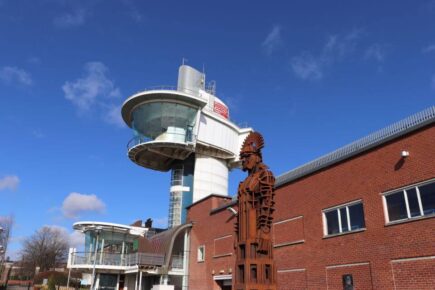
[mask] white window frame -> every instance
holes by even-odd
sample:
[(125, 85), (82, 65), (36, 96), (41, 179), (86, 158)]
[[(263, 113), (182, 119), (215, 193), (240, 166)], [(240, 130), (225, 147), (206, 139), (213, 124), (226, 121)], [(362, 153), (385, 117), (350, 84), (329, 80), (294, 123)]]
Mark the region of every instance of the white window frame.
[[(172, 169), (171, 174), (171, 186), (183, 186), (183, 185), (184, 177), (183, 179), (184, 171), (184, 166), (182, 165), (178, 165), (178, 166)], [(174, 178), (176, 174), (180, 174), (180, 178), (178, 179), (176, 179)]]
[[(382, 193), (381, 192), (384, 211), (385, 221), (386, 224), (391, 224), (398, 223), (410, 220), (419, 219), (435, 216), (432, 214), (424, 215), (423, 206), (421, 199), (419, 186), (420, 187), (428, 184), (435, 183), (435, 178), (426, 181), (410, 185), (392, 190)], [(391, 221), (389, 216), (387, 202), (386, 197), (391, 195), (396, 194), (401, 191), (404, 197), (407, 215), (407, 217), (405, 218)], [(415, 189), (416, 191), (420, 214), (419, 216), (411, 217), (407, 192), (407, 191), (411, 189)]]
[[(353, 230), (351, 229), (351, 225), (349, 207), (358, 204), (363, 204), (362, 198), (348, 203), (342, 204), (329, 208), (322, 210), (323, 224), (323, 231), (324, 237), (329, 237), (355, 232), (362, 231), (366, 229), (366, 227)], [(337, 210), (339, 229), (339, 233), (329, 234), (328, 233), (327, 221), (326, 214)], [(347, 224), (349, 230), (345, 232), (343, 232), (341, 218), (340, 209), (344, 209), (342, 208), (346, 208)], [(364, 204), (363, 207), (363, 211), (364, 225), (365, 223)]]
[(204, 262), (205, 260), (205, 245), (200, 245), (199, 247), (198, 245), (197, 256), (197, 262)]

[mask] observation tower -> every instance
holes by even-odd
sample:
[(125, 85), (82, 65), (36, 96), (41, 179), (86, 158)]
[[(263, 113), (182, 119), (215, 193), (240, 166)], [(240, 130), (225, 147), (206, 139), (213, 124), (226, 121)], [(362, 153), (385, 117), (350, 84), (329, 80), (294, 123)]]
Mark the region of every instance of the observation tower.
[(169, 229), (185, 222), (187, 206), (211, 194), (228, 195), (228, 180), (229, 170), (239, 166), (238, 157), (241, 146), (245, 138), (252, 130), (251, 128), (241, 128), (229, 119), (229, 110), (226, 104), (216, 96), (216, 86), (213, 81), (206, 85), (205, 74), (187, 65), (180, 65), (177, 87), (160, 87), (138, 92), (127, 99), (122, 106), (122, 117), (126, 124), (133, 129), (134, 136), (128, 143), (128, 156), (135, 164), (149, 169), (166, 172), (171, 170), (170, 197), (168, 223)]

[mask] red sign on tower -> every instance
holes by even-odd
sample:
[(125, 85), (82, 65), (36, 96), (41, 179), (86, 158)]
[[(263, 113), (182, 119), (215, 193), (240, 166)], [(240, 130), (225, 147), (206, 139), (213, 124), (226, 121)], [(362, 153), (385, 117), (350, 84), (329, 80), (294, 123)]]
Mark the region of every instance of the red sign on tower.
[(227, 119), (228, 119), (229, 114), (228, 107), (223, 104), (223, 103), (216, 100), (214, 102), (214, 106), (213, 111), (217, 113)]

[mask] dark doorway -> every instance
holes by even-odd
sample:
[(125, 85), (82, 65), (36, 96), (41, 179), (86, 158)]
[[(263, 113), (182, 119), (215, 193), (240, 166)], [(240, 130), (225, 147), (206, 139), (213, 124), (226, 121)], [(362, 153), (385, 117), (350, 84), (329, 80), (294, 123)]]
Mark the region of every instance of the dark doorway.
[(119, 290), (123, 290), (124, 289), (125, 279), (125, 275), (120, 275), (119, 278)]
[(216, 281), (218, 285), (219, 285), (221, 290), (232, 290), (232, 280), (218, 280), (220, 281)]

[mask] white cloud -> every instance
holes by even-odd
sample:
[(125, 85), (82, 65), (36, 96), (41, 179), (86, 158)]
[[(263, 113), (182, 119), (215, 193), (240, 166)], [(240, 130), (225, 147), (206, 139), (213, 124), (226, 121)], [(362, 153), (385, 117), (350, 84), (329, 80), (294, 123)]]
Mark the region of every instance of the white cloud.
[(32, 129), (32, 134), (35, 138), (40, 139), (44, 138), (45, 136), (45, 134), (39, 129), (34, 129), (33, 131)]
[(67, 13), (59, 16), (55, 18), (53, 22), (56, 27), (63, 28), (67, 28), (80, 26), (84, 24), (85, 22), (86, 13), (84, 9), (79, 9), (71, 13)]
[(100, 213), (104, 211), (106, 207), (103, 201), (95, 195), (91, 194), (92, 195), (81, 194), (76, 192), (72, 192), (67, 196), (63, 202), (62, 207), (62, 211), (65, 217), (70, 218), (76, 218), (80, 213), (87, 212), (96, 212)]
[(67, 81), (62, 87), (66, 99), (71, 101), (75, 105), (82, 111), (88, 111), (100, 99), (107, 99), (119, 97), (121, 94), (119, 88), (115, 87), (114, 83), (106, 76), (108, 69), (102, 62), (88, 62), (85, 66), (86, 75), (72, 82)]
[(277, 25), (275, 25), (266, 37), (262, 44), (262, 46), (266, 53), (267, 54), (269, 55), (280, 46), (282, 42), (281, 31), (281, 26)]
[(322, 69), (324, 64), (322, 60), (314, 57), (308, 53), (303, 53), (302, 55), (292, 58), (291, 63), (292, 68), (295, 74), (299, 77), (304, 80), (308, 79), (315, 80), (322, 79), (323, 75)]
[(15, 67), (5, 66), (0, 69), (0, 78), (3, 82), (8, 84), (13, 83), (17, 83), (23, 85), (32, 85), (33, 81), (29, 73), (28, 74), (25, 70)]
[(84, 234), (78, 231), (74, 231), (69, 235), (70, 241), (70, 243), (71, 247), (78, 248), (80, 248), (84, 246), (85, 242), (85, 238)]
[(385, 59), (386, 54), (385, 49), (383, 46), (377, 43), (375, 43), (367, 48), (365, 52), (364, 57), (365, 59), (370, 60), (372, 59), (378, 62), (383, 62)]
[(339, 60), (344, 58), (353, 53), (355, 50), (359, 40), (361, 37), (363, 31), (355, 29), (350, 32), (346, 34), (342, 35), (336, 34), (338, 35), (333, 35), (329, 36), (323, 49), (323, 53), (322, 57), (330, 59), (337, 59)]
[(6, 176), (0, 179), (0, 190), (5, 190), (7, 189), (12, 190), (16, 190), (20, 182), (19, 178), (17, 176), (13, 175), (8, 175), (10, 176)]
[(135, 22), (139, 23), (143, 21), (144, 20), (144, 16), (140, 12), (136, 10), (132, 10), (129, 14), (130, 16)]
[(63, 236), (65, 240), (67, 240), (70, 247), (78, 248), (83, 247), (85, 241), (84, 240), (84, 234), (80, 232), (76, 231), (70, 232), (64, 227), (56, 225), (45, 225), (45, 227), (48, 227), (58, 232)]
[(429, 45), (421, 50), (423, 51), (421, 52), (426, 53), (430, 53), (435, 52), (435, 44), (431, 44), (433, 45)]
[(122, 118), (121, 113), (121, 106), (109, 105), (110, 106), (105, 106), (107, 107), (105, 115), (103, 115), (103, 119), (109, 124), (112, 124), (120, 128), (125, 127), (125, 124)]
[(296, 76), (304, 80), (319, 80), (323, 78), (325, 69), (330, 66), (334, 65), (336, 63), (344, 60), (354, 53), (363, 32), (355, 29), (344, 35), (330, 35), (322, 47), (319, 54), (315, 55), (309, 52), (303, 52), (299, 55), (292, 58), (290, 62), (292, 70)]

